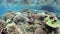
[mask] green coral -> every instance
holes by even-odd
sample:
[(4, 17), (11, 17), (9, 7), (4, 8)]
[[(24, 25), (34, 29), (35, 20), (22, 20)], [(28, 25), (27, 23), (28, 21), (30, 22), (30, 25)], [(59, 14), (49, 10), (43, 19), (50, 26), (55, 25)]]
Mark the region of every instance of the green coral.
[(50, 19), (48, 17), (44, 20), (46, 20), (46, 23), (47, 25), (52, 27), (55, 28), (60, 26), (60, 21), (59, 20), (55, 22), (54, 22)]

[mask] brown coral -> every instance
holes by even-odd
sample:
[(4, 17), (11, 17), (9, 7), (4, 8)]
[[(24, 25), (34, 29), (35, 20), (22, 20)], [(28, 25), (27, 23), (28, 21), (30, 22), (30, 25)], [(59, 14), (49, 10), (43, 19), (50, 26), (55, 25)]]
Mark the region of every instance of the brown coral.
[(35, 34), (46, 34), (46, 32), (41, 28), (37, 28), (35, 32)]
[(4, 20), (0, 20), (0, 33), (2, 30), (3, 29), (7, 26), (5, 25), (7, 25)]
[(21, 28), (20, 30), (16, 25), (10, 24), (9, 23), (6, 27), (8, 32), (8, 34), (22, 34)]

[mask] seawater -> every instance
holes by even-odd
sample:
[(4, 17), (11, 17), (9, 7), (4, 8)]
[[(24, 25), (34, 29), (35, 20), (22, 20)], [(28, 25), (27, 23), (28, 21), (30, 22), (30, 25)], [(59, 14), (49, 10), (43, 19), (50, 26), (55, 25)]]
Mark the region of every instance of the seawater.
[(11, 5), (7, 5), (5, 1), (6, 0), (3, 0), (3, 3), (1, 0), (2, 4), (0, 4), (0, 16), (7, 12), (7, 11), (11, 11), (9, 10), (14, 11), (18, 11), (26, 9), (30, 9), (39, 10), (47, 10), (51, 12), (58, 13), (56, 14), (60, 13), (60, 4), (56, 3), (58, 1), (54, 2), (57, 4), (55, 5), (54, 5), (49, 6), (51, 5), (42, 6), (38, 5), (37, 7), (36, 5), (34, 6), (29, 5), (31, 6), (28, 5), (28, 6), (16, 4)]

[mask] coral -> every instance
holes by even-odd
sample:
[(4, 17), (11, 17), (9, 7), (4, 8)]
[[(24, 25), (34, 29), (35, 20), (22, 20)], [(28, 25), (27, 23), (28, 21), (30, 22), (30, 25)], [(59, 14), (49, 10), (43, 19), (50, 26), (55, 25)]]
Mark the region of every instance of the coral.
[(46, 33), (45, 30), (44, 32), (42, 28), (38, 28), (35, 30), (35, 34), (46, 34)]
[(12, 5), (17, 3), (19, 1), (15, 0), (6, 0), (7, 4), (8, 5)]
[(5, 28), (7, 24), (6, 25), (5, 21), (0, 19), (0, 34), (3, 28), (4, 29)]
[[(57, 32), (56, 28), (60, 26), (59, 24), (60, 24), (59, 22), (60, 22), (60, 21), (57, 19), (56, 15), (53, 13), (52, 12), (48, 12), (47, 10), (32, 10), (32, 9), (30, 10), (30, 9), (26, 9), (21, 11), (21, 12), (20, 11), (19, 12), (12, 12), (12, 11), (10, 11), (6, 13), (2, 16), (5, 22), (5, 24), (8, 25), (2, 28), (1, 34), (6, 33), (6, 34), (46, 34), (50, 32), (49, 30), (51, 30), (51, 34), (53, 31), (55, 32), (56, 31)], [(53, 23), (54, 25), (52, 25), (50, 23)], [(3, 22), (4, 23), (3, 21), (2, 22), (0, 21), (1, 23)], [(48, 25), (49, 27), (47, 27)], [(37, 12), (37, 11), (39, 11)], [(47, 23), (47, 22), (49, 22)], [(57, 23), (58, 23), (58, 24)], [(57, 24), (57, 25), (56, 24)], [(1, 26), (2, 27), (2, 26)], [(53, 29), (53, 30), (52, 30)]]
[(21, 24), (22, 21), (24, 23), (25, 22), (25, 18), (19, 15), (16, 15), (13, 19), (13, 21), (17, 24)]
[(23, 5), (29, 5), (30, 4), (30, 0), (20, 0), (20, 3)]
[(10, 23), (12, 24), (9, 24), (6, 26), (8, 34), (22, 34), (21, 28), (20, 30), (14, 23)]
[(6, 22), (7, 19), (11, 19), (15, 16), (15, 12), (11, 11), (8, 11), (7, 13), (3, 15), (3, 18)]

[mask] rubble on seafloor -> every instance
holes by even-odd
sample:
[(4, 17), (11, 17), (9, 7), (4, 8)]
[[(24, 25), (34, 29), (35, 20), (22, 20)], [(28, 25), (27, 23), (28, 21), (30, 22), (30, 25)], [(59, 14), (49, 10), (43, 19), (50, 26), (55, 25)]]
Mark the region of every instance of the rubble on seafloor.
[[(0, 34), (50, 34), (51, 33), (52, 34), (52, 31), (54, 34), (57, 34), (58, 31), (57, 30), (58, 30), (58, 28), (60, 26), (59, 24), (60, 24), (59, 22), (58, 26), (55, 26), (57, 24), (59, 20), (57, 19), (56, 15), (54, 13), (49, 12), (45, 10), (30, 10), (28, 9), (28, 10), (23, 10), (18, 12), (8, 11), (8, 12), (1, 16), (1, 20), (0, 20)], [(50, 23), (47, 23), (47, 22), (50, 22)], [(46, 18), (48, 18), (48, 20)], [(53, 23), (52, 25), (51, 23)], [(55, 22), (56, 24), (54, 24)], [(35, 11), (35, 12), (34, 12)], [(32, 12), (33, 12), (33, 13)], [(56, 22), (57, 22), (57, 23)], [(57, 29), (57, 30), (56, 29)], [(54, 31), (54, 32), (53, 32)]]

